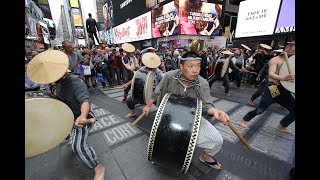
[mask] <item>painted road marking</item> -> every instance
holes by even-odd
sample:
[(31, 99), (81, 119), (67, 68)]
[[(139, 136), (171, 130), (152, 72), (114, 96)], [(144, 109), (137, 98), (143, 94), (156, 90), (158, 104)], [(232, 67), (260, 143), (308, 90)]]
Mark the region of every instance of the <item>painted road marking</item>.
[(121, 92), (119, 92), (106, 95), (113, 98), (117, 97), (121, 97), (119, 96), (123, 97), (124, 93), (122, 90)]
[(103, 132), (103, 136), (109, 146), (116, 144), (125, 140), (137, 134), (141, 133), (141, 131), (137, 128), (131, 125), (131, 123), (126, 123), (107, 130)]
[[(249, 130), (245, 130), (239, 126), (236, 122), (240, 120), (243, 116), (251, 110), (255, 108), (247, 106), (241, 106), (241, 107), (231, 114), (229, 115), (231, 123), (240, 134), (245, 135), (248, 131)], [(213, 126), (215, 126), (218, 131), (219, 129), (219, 131), (224, 139), (225, 140), (226, 140), (233, 143), (236, 143), (240, 140), (230, 128), (226, 126), (221, 123), (217, 123)], [(249, 127), (250, 126), (254, 125), (257, 120), (264, 115), (265, 111), (263, 114), (258, 115), (250, 121), (248, 123)]]
[(98, 121), (96, 121), (91, 129), (90, 133), (91, 132), (94, 132), (98, 130), (106, 128), (111, 126), (114, 125), (124, 122), (125, 122), (125, 120), (113, 114), (110, 115), (101, 117), (98, 118)]
[(94, 113), (95, 117), (98, 117), (103, 116), (109, 114), (110, 114), (110, 112), (102, 108), (97, 109), (92, 110)]
[(238, 105), (240, 104), (238, 103), (226, 100), (221, 100), (219, 101), (214, 103), (214, 105), (217, 109), (222, 110), (226, 112), (229, 111)]
[(217, 180), (242, 180), (244, 179), (240, 178), (232, 173), (228, 171), (224, 170), (222, 170), (222, 171), (216, 179)]
[[(279, 121), (285, 116), (276, 113), (272, 113), (268, 118), (262, 127), (258, 131), (250, 140), (249, 143), (252, 147), (254, 149), (261, 152), (278, 159), (286, 162), (292, 164), (295, 152), (295, 137), (291, 136), (278, 132), (275, 128), (279, 123)], [(293, 122), (288, 128), (289, 130), (294, 132), (295, 127), (295, 123)]]
[(115, 89), (111, 90), (104, 90), (103, 92), (106, 94), (111, 94), (117, 92), (124, 92), (124, 89)]

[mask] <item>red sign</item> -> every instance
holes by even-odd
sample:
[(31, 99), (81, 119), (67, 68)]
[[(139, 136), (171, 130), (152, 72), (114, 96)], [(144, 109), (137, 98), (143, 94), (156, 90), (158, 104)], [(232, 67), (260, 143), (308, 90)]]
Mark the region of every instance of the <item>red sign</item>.
[(151, 12), (148, 12), (129, 21), (122, 24), (118, 26), (114, 27), (114, 40), (115, 44), (130, 42), (148, 39), (151, 39)]

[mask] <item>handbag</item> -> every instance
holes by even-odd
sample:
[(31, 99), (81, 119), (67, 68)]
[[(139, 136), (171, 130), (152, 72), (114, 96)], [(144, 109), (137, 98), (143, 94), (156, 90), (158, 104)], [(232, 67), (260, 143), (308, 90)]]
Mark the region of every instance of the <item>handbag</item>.
[(97, 78), (100, 83), (104, 82), (104, 78), (102, 74), (103, 73), (97, 73)]
[(82, 65), (83, 70), (83, 74), (84, 76), (91, 75), (91, 71), (90, 66), (84, 65)]

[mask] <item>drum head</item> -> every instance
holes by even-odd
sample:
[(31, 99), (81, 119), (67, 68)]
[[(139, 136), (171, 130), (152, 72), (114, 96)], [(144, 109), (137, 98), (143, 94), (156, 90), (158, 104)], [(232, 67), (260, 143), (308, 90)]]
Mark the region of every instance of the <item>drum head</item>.
[(154, 74), (152, 71), (149, 71), (146, 78), (146, 82), (144, 90), (144, 99), (146, 104), (148, 103), (146, 102), (150, 99), (153, 92), (154, 80), (155, 79)]
[(201, 121), (202, 107), (202, 101), (193, 98), (167, 93), (162, 100), (157, 111), (150, 134), (148, 146), (148, 160), (154, 162), (160, 166), (170, 169), (170, 170), (182, 173), (186, 173), (191, 163), (196, 144)]
[(223, 77), (225, 74), (228, 68), (229, 62), (229, 58), (227, 58), (224, 62), (221, 73), (221, 77)]
[(46, 98), (35, 98), (31, 99), (26, 99), (25, 102), (25, 157), (30, 157), (38, 155), (48, 151), (54, 148), (62, 142), (68, 135), (72, 129), (74, 120), (74, 116), (71, 110), (67, 105), (60, 101), (54, 99)]
[[(289, 91), (293, 93), (295, 93), (295, 81), (291, 82), (292, 81), (281, 81), (281, 84)], [(281, 67), (280, 70), (279, 75), (281, 76), (285, 76), (289, 74), (288, 67), (287, 68), (287, 64), (288, 63), (284, 62)], [(295, 74), (295, 55), (294, 55), (289, 58), (288, 59), (289, 66), (292, 72), (292, 74)]]

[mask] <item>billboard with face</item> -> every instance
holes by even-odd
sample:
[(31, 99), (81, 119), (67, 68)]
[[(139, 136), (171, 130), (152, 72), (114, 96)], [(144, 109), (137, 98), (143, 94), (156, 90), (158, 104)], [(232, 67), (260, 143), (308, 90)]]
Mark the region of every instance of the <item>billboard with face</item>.
[(213, 3), (203, 2), (196, 0), (179, 0), (179, 16), (181, 27), (180, 34), (195, 35), (204, 35), (211, 36), (222, 35), (222, 5)]
[(173, 1), (157, 8), (152, 10), (152, 36), (153, 38), (162, 37), (173, 35), (178, 35), (179, 33), (179, 9), (177, 1), (175, 2)]
[(104, 29), (108, 30), (109, 29), (114, 26), (114, 22), (113, 5), (112, 0), (104, 0), (104, 4), (102, 8), (103, 15)]

